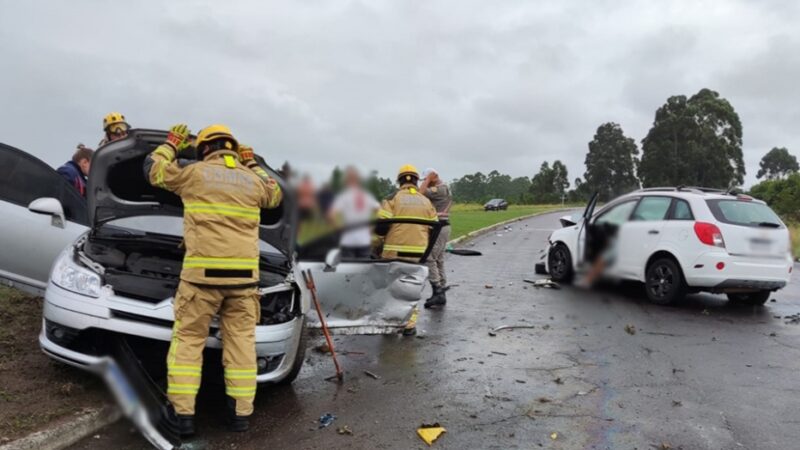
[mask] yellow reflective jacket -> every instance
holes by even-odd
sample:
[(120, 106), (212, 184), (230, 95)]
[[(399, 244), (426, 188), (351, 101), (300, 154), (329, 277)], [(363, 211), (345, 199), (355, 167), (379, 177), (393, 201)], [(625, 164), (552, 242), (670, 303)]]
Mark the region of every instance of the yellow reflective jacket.
[(144, 169), (151, 185), (174, 192), (181, 197), (184, 207), (184, 237), (186, 250), (180, 279), (193, 283), (220, 286), (241, 286), (257, 284), (259, 277), (259, 228), (261, 208), (275, 208), (281, 203), (282, 195), (279, 185), (255, 164), (250, 168), (243, 166), (235, 152), (222, 150), (208, 155), (205, 160), (183, 164), (175, 159), (175, 153), (171, 146), (165, 144), (156, 148), (145, 160)]
[[(383, 248), (382, 257), (390, 259), (404, 259), (417, 262), (424, 253), (428, 245), (430, 227), (426, 225), (412, 224), (392, 224), (385, 238)], [(378, 214), (379, 218), (394, 218), (399, 219), (403, 218), (424, 220), (432, 223), (437, 222), (437, 213), (430, 201), (411, 184), (405, 184), (397, 192), (384, 199)]]

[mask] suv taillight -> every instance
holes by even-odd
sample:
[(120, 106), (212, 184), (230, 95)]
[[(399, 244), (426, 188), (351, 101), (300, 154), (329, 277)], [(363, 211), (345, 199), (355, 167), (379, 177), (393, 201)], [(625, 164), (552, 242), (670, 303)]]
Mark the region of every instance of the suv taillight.
[(713, 246), (725, 248), (724, 240), (722, 236), (721, 232), (717, 226), (713, 224), (704, 222), (695, 222), (694, 227), (695, 234), (702, 243)]

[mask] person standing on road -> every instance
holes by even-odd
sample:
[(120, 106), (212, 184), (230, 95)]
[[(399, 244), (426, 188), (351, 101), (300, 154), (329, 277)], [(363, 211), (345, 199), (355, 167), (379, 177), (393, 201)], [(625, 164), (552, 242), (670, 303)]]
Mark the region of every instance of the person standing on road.
[(127, 137), (130, 127), (125, 118), (120, 112), (111, 112), (104, 117), (103, 122), (103, 127), (105, 135), (98, 145), (100, 147), (114, 141)]
[(186, 436), (194, 433), (195, 399), (201, 384), (202, 359), (212, 317), (219, 315), (223, 344), (222, 359), (228, 404), (228, 420), (231, 431), (246, 431), (249, 425), (248, 418), (252, 413), (257, 383), (257, 368), (255, 342), (255, 328), (260, 316), (258, 287), (259, 275), (259, 234), (260, 212), (262, 208), (275, 208), (281, 203), (282, 193), (280, 187), (255, 161), (252, 148), (238, 144), (227, 125), (211, 125), (198, 133), (195, 143), (200, 160), (191, 164), (176, 158), (179, 152), (187, 147), (190, 131), (186, 125), (180, 124), (171, 128), (166, 141), (145, 158), (144, 168), (147, 178), (152, 185), (174, 192), (181, 197), (184, 206), (185, 254), (178, 288), (174, 301), (174, 321), (172, 338), (167, 357), (168, 397), (178, 415), (180, 434)]
[(429, 278), (433, 291), (432, 296), (426, 300), (424, 307), (428, 308), (446, 305), (446, 293), (447, 285), (444, 261), (447, 242), (449, 241), (451, 229), (449, 219), (449, 212), (452, 205), (452, 197), (448, 185), (443, 182), (434, 168), (428, 168), (422, 173), (423, 179), (419, 191), (428, 198), (436, 209), (438, 219), (441, 225), (439, 234), (426, 263), (429, 269)]
[(365, 259), (370, 257), (372, 240), (370, 230), (367, 224), (375, 215), (381, 206), (372, 195), (363, 188), (360, 176), (357, 170), (351, 166), (345, 170), (345, 189), (336, 196), (330, 209), (328, 217), (331, 222), (342, 227), (347, 227), (357, 225), (364, 225), (343, 232), (340, 241), (341, 252), (342, 258), (357, 259)]
[(67, 162), (57, 169), (57, 173), (64, 177), (70, 185), (72, 185), (84, 198), (86, 195), (86, 190), (88, 175), (90, 170), (91, 162), (94, 150), (86, 147), (82, 144), (78, 144), (77, 149), (73, 155), (71, 160)]
[[(399, 171), (397, 179), (400, 188), (384, 200), (378, 213), (378, 218), (389, 219), (393, 218), (402, 219), (414, 219), (431, 223), (437, 223), (437, 216), (436, 211), (431, 203), (418, 189), (419, 171), (412, 165), (403, 165)], [(399, 259), (419, 263), (427, 248), (429, 243), (430, 226), (423, 224), (398, 223), (391, 224), (385, 235), (382, 253), (382, 259)], [(417, 307), (415, 307), (409, 321), (403, 331), (403, 335), (410, 336), (416, 334)], [(383, 230), (378, 229), (378, 233), (382, 234)]]

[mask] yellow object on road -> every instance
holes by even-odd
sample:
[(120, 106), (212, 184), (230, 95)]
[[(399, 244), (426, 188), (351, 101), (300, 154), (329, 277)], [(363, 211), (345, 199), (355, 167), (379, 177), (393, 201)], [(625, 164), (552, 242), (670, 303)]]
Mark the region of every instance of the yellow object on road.
[(440, 437), (440, 435), (446, 432), (446, 428), (442, 427), (437, 423), (432, 425), (424, 425), (417, 429), (417, 433), (424, 442), (429, 446)]

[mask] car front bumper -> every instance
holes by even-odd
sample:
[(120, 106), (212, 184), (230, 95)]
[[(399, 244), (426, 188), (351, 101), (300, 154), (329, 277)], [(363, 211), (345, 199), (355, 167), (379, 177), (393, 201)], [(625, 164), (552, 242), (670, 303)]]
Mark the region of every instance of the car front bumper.
[(762, 258), (731, 255), (724, 251), (703, 253), (693, 261), (683, 267), (684, 274), (687, 284), (691, 287), (697, 287), (721, 292), (737, 290), (775, 290), (783, 287), (790, 281), (792, 269), (794, 264), (790, 257), (780, 258)]
[[(171, 340), (171, 325), (169, 320), (165, 320), (156, 310), (163, 309), (164, 305), (145, 305), (138, 301), (117, 296), (111, 293), (105, 293), (99, 298), (93, 298), (71, 292), (50, 283), (45, 293), (42, 330), (39, 337), (40, 346), (45, 354), (61, 362), (90, 371), (102, 364), (105, 359), (102, 355), (93, 355), (74, 348), (70, 348), (69, 344), (59, 343), (48, 334), (46, 324), (65, 327), (79, 333), (93, 329), (167, 342)], [(258, 383), (278, 382), (285, 378), (293, 367), (303, 331), (303, 317), (297, 317), (288, 322), (274, 325), (260, 325), (256, 327), (256, 357), (271, 360), (280, 358), (278, 365), (263, 373), (259, 372), (257, 379)], [(207, 348), (222, 348), (222, 340), (219, 331), (210, 334), (206, 342)], [(155, 323), (150, 323), (129, 319), (133, 317), (151, 318)], [(114, 312), (124, 309), (127, 314), (123, 318)], [(166, 306), (171, 310), (171, 305), (167, 301)]]

